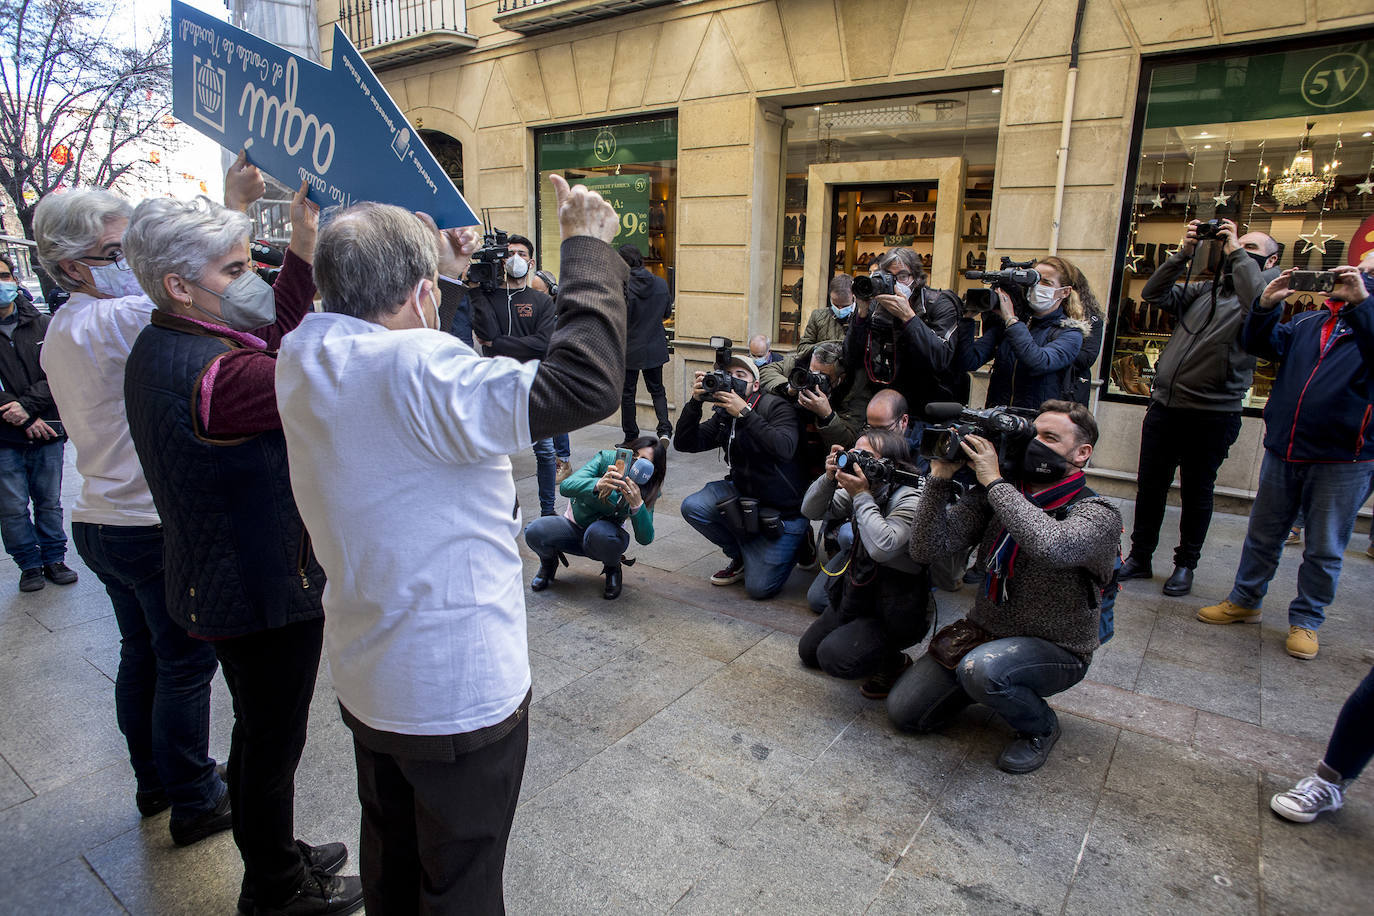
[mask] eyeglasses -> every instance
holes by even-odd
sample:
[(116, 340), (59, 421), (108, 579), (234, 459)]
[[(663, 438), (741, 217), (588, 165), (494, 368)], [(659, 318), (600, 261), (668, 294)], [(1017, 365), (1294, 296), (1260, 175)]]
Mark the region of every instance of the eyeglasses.
[(898, 281), (905, 283), (909, 283), (914, 279), (914, 275), (908, 271), (903, 271), (898, 273), (894, 274), (894, 278)]
[(105, 263), (113, 263), (118, 269), (128, 271), (132, 269), (121, 250), (116, 249), (111, 255), (86, 255), (76, 259), (80, 261), (95, 261)]
[(895, 420), (890, 423), (885, 425), (877, 425), (869, 423), (865, 423), (861, 429), (861, 433), (879, 429), (896, 432), (899, 421)]

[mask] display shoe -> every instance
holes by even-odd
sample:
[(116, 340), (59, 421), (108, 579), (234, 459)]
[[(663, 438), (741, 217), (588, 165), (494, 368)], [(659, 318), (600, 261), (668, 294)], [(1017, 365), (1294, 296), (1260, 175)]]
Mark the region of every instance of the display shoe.
[(970, 227), (969, 234), (976, 237), (983, 235), (983, 225), (981, 215), (975, 212), (970, 221)]
[(847, 229), (847, 214), (840, 214), (836, 227), (836, 236), (845, 236)]
[(1061, 729), (1057, 716), (1051, 709), (1052, 727), (1049, 733), (1044, 735), (1029, 735), (1022, 733), (1003, 750), (996, 765), (1005, 772), (1016, 774), (1026, 774), (1039, 769), (1047, 760), (1050, 752), (1061, 735)]
[(1176, 566), (1173, 572), (1163, 585), (1162, 591), (1164, 595), (1173, 596), (1180, 596), (1189, 594), (1193, 584), (1194, 573), (1192, 569), (1181, 566)]
[(933, 257), (931, 253), (926, 253), (922, 259), (923, 266), (926, 271), (930, 271), (932, 267)]
[(558, 557), (541, 559), (539, 568), (530, 585), (531, 590), (536, 592), (545, 590), (554, 582), (558, 566)]
[(1298, 659), (1309, 660), (1316, 657), (1319, 648), (1316, 630), (1295, 625), (1290, 627), (1286, 643), (1286, 650), (1289, 655)]
[(620, 596), (623, 583), (623, 574), (621, 566), (617, 565), (613, 567), (609, 566), (602, 567), (605, 578), (605, 584), (602, 597), (607, 600), (614, 600)]
[(801, 214), (797, 220), (797, 234), (804, 237), (806, 233), (806, 214)]
[(1256, 608), (1244, 608), (1232, 602), (1228, 599), (1217, 604), (1201, 608), (1197, 613), (1196, 618), (1203, 622), (1211, 624), (1249, 623), (1259, 623), (1262, 616), (1261, 610)]
[(971, 270), (975, 270), (975, 256), (973, 251), (969, 250), (966, 254), (965, 261), (966, 269)]
[(876, 234), (877, 220), (875, 214), (869, 214), (860, 221), (858, 230), (858, 234), (863, 235), (871, 235)]
[(920, 223), (920, 235), (932, 235), (934, 231), (934, 220), (932, 214), (928, 213), (923, 213)]

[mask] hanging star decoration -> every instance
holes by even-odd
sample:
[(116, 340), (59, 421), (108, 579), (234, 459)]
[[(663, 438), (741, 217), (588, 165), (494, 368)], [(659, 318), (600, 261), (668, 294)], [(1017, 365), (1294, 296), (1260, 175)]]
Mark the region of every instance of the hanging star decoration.
[(1228, 141), (1225, 146), (1223, 173), (1218, 192), (1212, 199), (1218, 208), (1226, 205), (1234, 194), (1229, 194), (1225, 192), (1225, 187), (1228, 180), (1229, 172), (1229, 166), (1233, 161), (1230, 156), (1232, 143)]
[(1161, 193), (1157, 190), (1156, 195), (1150, 200), (1152, 209), (1158, 209), (1162, 208), (1164, 204), (1164, 200)]
[(1310, 253), (1314, 250), (1325, 255), (1326, 244), (1330, 241), (1336, 239), (1337, 235), (1333, 233), (1329, 234), (1324, 232), (1324, 227), (1320, 218), (1314, 230), (1307, 233), (1300, 233), (1297, 237), (1307, 243), (1306, 253)]
[(1218, 207), (1225, 206), (1229, 201), (1233, 194), (1217, 193), (1219, 194), (1213, 196), (1213, 200)]
[(1356, 184), (1357, 192), (1359, 196), (1374, 194), (1374, 175), (1367, 175), (1367, 181)]

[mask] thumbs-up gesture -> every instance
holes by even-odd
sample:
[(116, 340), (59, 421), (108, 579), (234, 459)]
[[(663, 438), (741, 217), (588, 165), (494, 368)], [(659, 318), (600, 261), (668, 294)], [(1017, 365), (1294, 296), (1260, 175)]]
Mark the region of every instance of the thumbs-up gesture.
[(600, 194), (581, 185), (570, 188), (567, 182), (562, 176), (556, 174), (549, 176), (556, 195), (558, 216), (563, 239), (584, 235), (595, 237), (609, 244), (615, 236), (619, 228), (619, 218), (615, 211)]

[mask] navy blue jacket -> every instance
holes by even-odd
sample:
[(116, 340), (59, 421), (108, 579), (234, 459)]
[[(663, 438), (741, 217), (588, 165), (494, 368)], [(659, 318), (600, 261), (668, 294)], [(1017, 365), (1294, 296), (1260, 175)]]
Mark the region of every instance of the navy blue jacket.
[(1068, 375), (1075, 371), (1074, 364), (1083, 345), (1085, 323), (1068, 318), (1059, 307), (1045, 315), (1032, 317), (1029, 321), (1014, 322), (1008, 330), (997, 317), (985, 322), (986, 331), (979, 337), (973, 338), (973, 319), (961, 319), (955, 351), (955, 368), (965, 371), (974, 371), (990, 359), (994, 360), (987, 391), (986, 406), (1009, 406), (1037, 408), (1046, 400), (1064, 398)]
[(1281, 308), (1262, 310), (1258, 303), (1253, 307), (1242, 331), (1245, 350), (1263, 360), (1282, 361), (1264, 411), (1266, 426), (1264, 447), (1285, 460), (1300, 462), (1374, 461), (1374, 447), (1371, 443), (1371, 368), (1374, 364), (1374, 294), (1360, 302), (1342, 307), (1325, 349), (1321, 348), (1321, 331), (1332, 314), (1326, 309), (1302, 313), (1289, 322), (1281, 324)]

